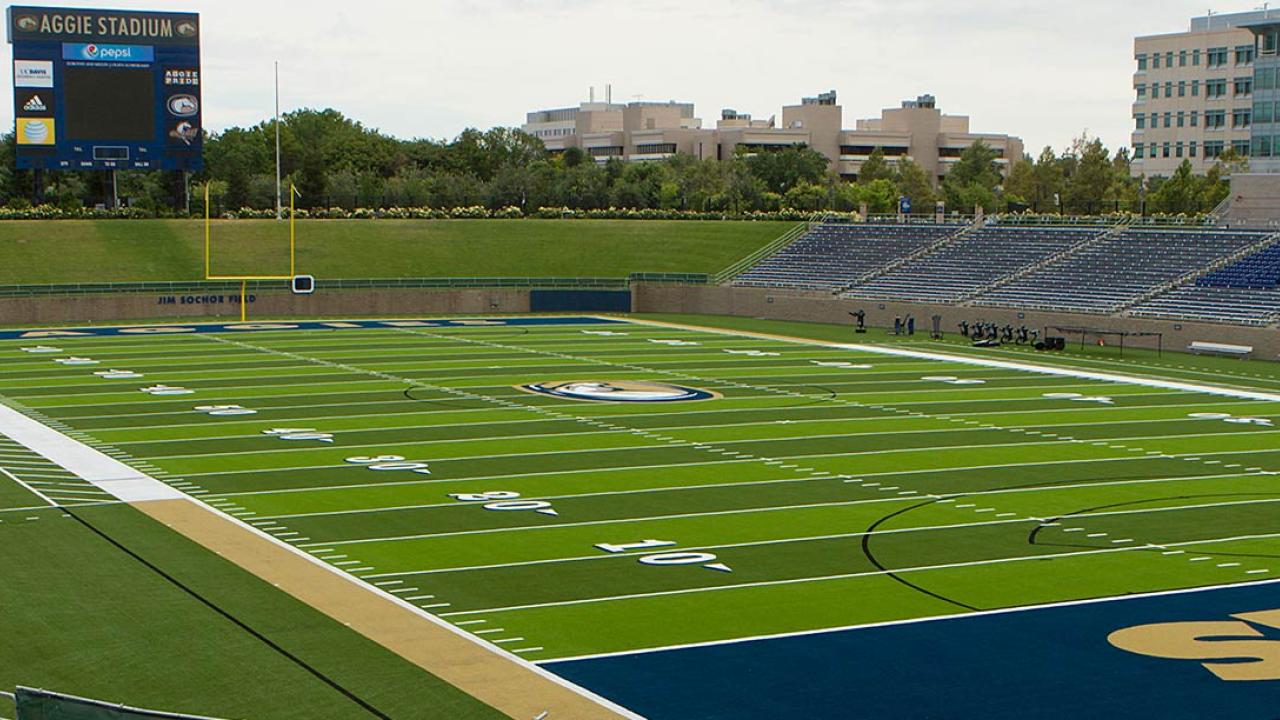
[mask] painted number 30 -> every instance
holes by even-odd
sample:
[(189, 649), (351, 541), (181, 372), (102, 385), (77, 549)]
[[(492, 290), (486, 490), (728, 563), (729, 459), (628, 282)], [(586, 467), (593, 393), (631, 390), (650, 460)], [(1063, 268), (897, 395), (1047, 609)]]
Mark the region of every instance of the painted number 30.
[(484, 509), (497, 512), (534, 512), (555, 517), (559, 514), (550, 502), (535, 500), (522, 500), (520, 493), (505, 491), (490, 491), (481, 493), (471, 493), (453, 494), (449, 496), (463, 503), (484, 503)]

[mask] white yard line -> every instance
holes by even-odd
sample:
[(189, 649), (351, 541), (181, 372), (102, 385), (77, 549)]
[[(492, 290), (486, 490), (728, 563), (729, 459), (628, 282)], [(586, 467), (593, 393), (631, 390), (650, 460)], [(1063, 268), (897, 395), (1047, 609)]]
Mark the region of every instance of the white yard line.
[(607, 653), (543, 660), (538, 663), (547, 665), (572, 662), (639, 655), (698, 648), (723, 646), (762, 641), (800, 637), (808, 637), (869, 629), (951, 621), (1062, 608), (1117, 603), (1126, 603), (1139, 600), (1212, 592), (1243, 587), (1269, 587), (1280, 584), (1280, 580), (1264, 580), (1194, 588), (1140, 593), (1122, 596), (1058, 602), (993, 610), (988, 610), (846, 626), (738, 638)]
[(167, 500), (186, 500), (258, 537), (302, 558), (317, 567), (401, 607), (440, 627), (537, 674), (545, 679), (595, 702), (625, 717), (642, 720), (639, 716), (549, 672), (518, 656), (487, 643), (396, 596), (373, 586), (228, 514), (224, 513), (61, 433), (34, 420), (6, 405), (0, 403), (0, 432), (122, 501), (133, 503)]
[[(344, 546), (452, 537), (562, 529), (606, 525), (625, 525), (634, 523), (781, 512), (801, 510), (834, 508), (863, 505), (868, 501), (848, 501), (746, 509), (589, 521), (531, 526), (522, 526), (383, 537), (375, 537), (299, 545), (303, 548), (315, 546)], [(1272, 499), (1233, 501), (1130, 510), (1111, 511), (1065, 515), (1074, 519), (1146, 514), (1253, 505), (1268, 505), (1280, 503), (1280, 497)], [(923, 527), (912, 527), (863, 533), (871, 536), (1022, 523), (1040, 519), (1028, 517), (1022, 519), (1002, 520)], [(922, 494), (911, 498), (889, 498), (889, 500), (907, 503), (928, 499), (945, 500), (942, 496)]]
[[(933, 495), (943, 498), (972, 498), (1008, 494), (1033, 494), (1048, 492), (1123, 486), (1157, 484), (1237, 478), (1271, 476), (1275, 473), (1245, 471), (1196, 476), (1174, 476), (1129, 480), (1083, 481), (1076, 483), (1031, 487), (999, 488), (969, 492), (942, 492)], [(788, 478), (754, 481), (671, 486), (561, 495), (538, 495), (539, 499), (549, 501), (620, 496), (656, 494), (697, 490), (750, 488), (764, 486), (843, 481), (851, 474), (834, 475), (827, 477), (810, 477)], [(370, 514), (411, 510), (450, 508), (468, 510), (468, 505), (454, 501), (446, 502), (364, 508), (347, 510), (323, 511), (258, 516), (264, 520), (283, 520)], [(863, 502), (888, 502), (897, 498), (875, 498)], [(237, 497), (234, 495), (214, 495), (210, 498)], [(875, 476), (859, 474), (859, 478)], [(915, 498), (920, 499), (932, 495), (923, 495)], [(357, 489), (369, 486), (352, 486)]]
[(830, 348), (881, 355), (922, 359), (993, 368), (1018, 370), (1051, 376), (1068, 377), (1139, 386), (1200, 393), (1251, 400), (1280, 402), (1280, 394), (1240, 389), (1216, 385), (1138, 377), (1104, 372), (977, 357), (957, 354), (912, 350), (878, 345), (837, 343), (743, 331), (733, 331), (692, 325), (672, 324), (627, 317), (627, 323), (655, 327), (664, 327), (732, 337), (764, 339), (792, 344)]
[[(771, 581), (763, 581), (725, 585), (581, 599), (443, 613), (441, 617), (449, 618), (556, 607), (587, 605), (638, 599), (675, 596), (793, 585), (900, 574), (919, 573), (941, 570), (1009, 564), (1022, 562), (1148, 551), (1154, 550), (1154, 546), (1134, 546), (1027, 556), (1022, 556), (924, 566)], [(1212, 539), (1169, 544), (1162, 547), (1187, 547), (1280, 537), (1279, 534)]]

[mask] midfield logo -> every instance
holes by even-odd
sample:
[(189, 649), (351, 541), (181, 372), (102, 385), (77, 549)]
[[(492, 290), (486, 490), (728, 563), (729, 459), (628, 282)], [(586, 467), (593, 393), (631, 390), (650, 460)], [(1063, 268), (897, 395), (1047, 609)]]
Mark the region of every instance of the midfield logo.
[(1232, 682), (1255, 681), (1280, 681), (1280, 640), (1273, 631), (1270, 639), (1262, 629), (1280, 630), (1280, 609), (1267, 611), (1233, 615), (1225, 621), (1164, 623), (1129, 628), (1112, 633), (1107, 640), (1115, 647), (1138, 655), (1177, 660), (1213, 661), (1201, 663), (1204, 668), (1222, 680)]

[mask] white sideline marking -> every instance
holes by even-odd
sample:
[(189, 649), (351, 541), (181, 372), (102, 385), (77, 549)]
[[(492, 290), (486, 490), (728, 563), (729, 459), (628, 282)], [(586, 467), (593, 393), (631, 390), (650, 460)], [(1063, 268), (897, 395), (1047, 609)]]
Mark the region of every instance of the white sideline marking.
[(133, 502), (184, 499), (184, 494), (153, 478), (34, 420), (6, 405), (0, 405), (0, 431), (39, 455), (122, 501)]
[(677, 327), (692, 331), (743, 338), (758, 338), (799, 345), (833, 348), (850, 351), (937, 361), (993, 368), (1017, 370), (1040, 374), (1117, 383), (1122, 384), (1208, 394), (1242, 399), (1280, 402), (1280, 394), (1237, 389), (1228, 387), (1123, 375), (1085, 370), (975, 357), (938, 352), (921, 351), (875, 345), (834, 343), (743, 331), (732, 331), (699, 326), (656, 322), (641, 319), (627, 318), (627, 323), (668, 328)]
[[(801, 510), (834, 508), (861, 505), (863, 501), (852, 501), (846, 503), (798, 505), (671, 515), (533, 526), (520, 526), (508, 528), (495, 528), (427, 534), (368, 538), (333, 542), (334, 545), (359, 545), (375, 543), (384, 543), (491, 534), (498, 535), (509, 532), (526, 532), (607, 525), (737, 515), (744, 515)], [(1268, 505), (1280, 503), (1280, 499), (1265, 499), (1160, 507), (1144, 509), (1110, 511), (1062, 516), (1074, 519), (1150, 514), (1254, 505)], [(1007, 525), (1035, 522), (1034, 518), (998, 520), (930, 526), (898, 528), (857, 534), (875, 536), (965, 528)], [(388, 577), (397, 574), (384, 572), (378, 577)], [(958, 509), (968, 507), (957, 504)]]
[[(820, 583), (902, 574), (926, 573), (938, 570), (1004, 565), (1044, 560), (1071, 559), (1102, 555), (1112, 555), (1146, 551), (1144, 547), (1134, 546), (1000, 558), (840, 574), (689, 588), (622, 595), (587, 598), (443, 613), (442, 617), (452, 617), (533, 610), (552, 607), (564, 607), (686, 595), (696, 595), (716, 592)], [(1244, 536), (1170, 543), (1170, 547), (1210, 545), (1260, 539), (1269, 539), (1278, 535)], [(1209, 556), (1204, 556), (1201, 561), (1214, 560)]]
[(304, 559), (315, 567), (331, 573), (446, 630), (537, 674), (541, 677), (627, 718), (635, 720), (644, 720), (641, 716), (539, 667), (525, 659), (487, 643), (396, 596), (350, 575), (275, 537), (173, 488), (102, 453), (34, 420), (6, 405), (0, 404), (0, 432), (120, 500), (132, 503), (165, 500), (186, 500), (261, 539)]
[[(1204, 593), (1243, 587), (1273, 586), (1280, 584), (1280, 580), (1262, 580), (1186, 589), (1169, 590), (1112, 597), (1088, 599), (982, 611), (819, 629), (668, 646), (538, 661), (536, 665), (553, 664), (638, 655), (697, 648), (722, 646), (769, 640), (832, 634), (868, 629), (961, 620), (987, 616), (994, 616), (1061, 608), (1127, 602), (1144, 599)], [(1263, 574), (1257, 571), (1250, 571), (1254, 574)]]

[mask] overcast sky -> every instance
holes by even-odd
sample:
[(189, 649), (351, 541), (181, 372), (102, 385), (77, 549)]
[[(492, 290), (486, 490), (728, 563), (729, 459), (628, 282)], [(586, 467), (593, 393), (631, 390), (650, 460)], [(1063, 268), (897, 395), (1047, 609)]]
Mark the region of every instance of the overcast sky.
[[(404, 0), (273, 2), (261, 0), (117, 1), (100, 7), (201, 12), (202, 16), (205, 119), (210, 130), (255, 123), (272, 112), (272, 60), (281, 59), (284, 109), (332, 107), (385, 132), (402, 137), (451, 138), (465, 128), (520, 124), (527, 110), (572, 105), (585, 100), (592, 85), (602, 99), (605, 83), (612, 83), (614, 100), (691, 100), (709, 128), (727, 106), (765, 119), (802, 97), (835, 88), (843, 106), (846, 126), (921, 93), (935, 93), (944, 112), (970, 115), (974, 131), (1021, 135), (1033, 155), (1046, 144), (1061, 149), (1084, 129), (1114, 149), (1129, 142), (1133, 36), (1185, 30), (1191, 16), (1207, 10), (1201, 0), (1075, 0), (1067, 3), (1038, 0), (632, 0)], [(1222, 13), (1253, 9), (1253, 2), (1214, 7)], [(2, 103), (5, 124), (12, 124), (11, 104)]]

